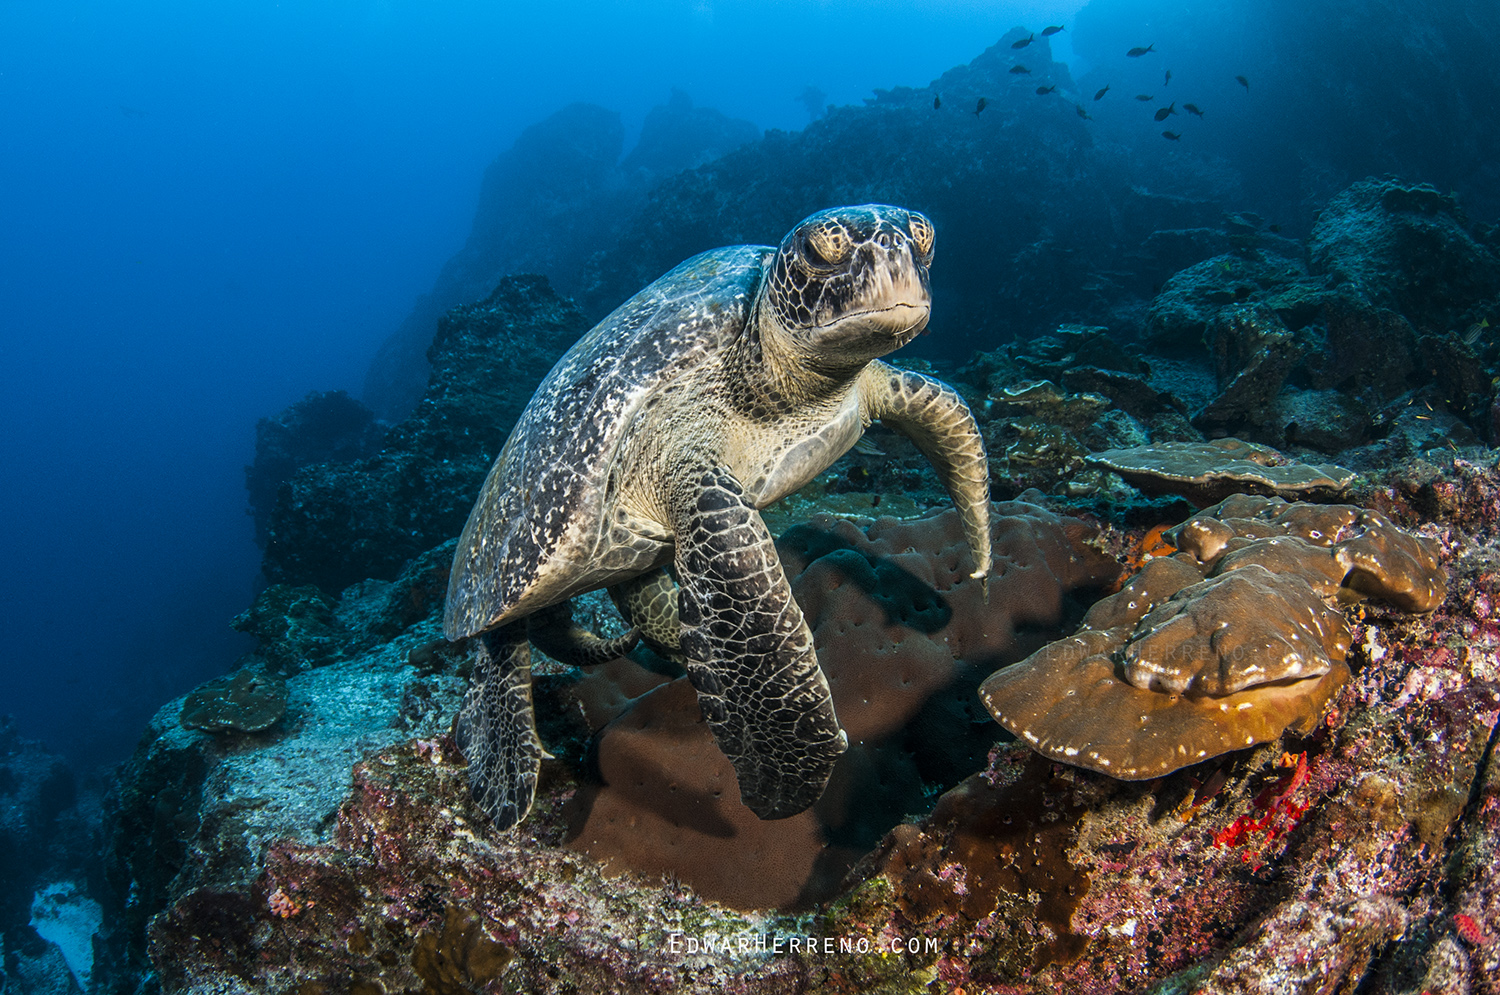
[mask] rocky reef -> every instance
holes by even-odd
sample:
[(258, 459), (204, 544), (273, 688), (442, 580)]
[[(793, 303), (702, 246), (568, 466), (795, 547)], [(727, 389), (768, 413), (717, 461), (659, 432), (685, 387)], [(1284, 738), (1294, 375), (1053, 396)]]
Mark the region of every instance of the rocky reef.
[[(1388, 179), (1360, 182), (1326, 207), (1307, 248), (1242, 218), (1237, 243), (1165, 280), (1139, 336), (1071, 322), (947, 368), (905, 360), (956, 384), (978, 416), (992, 463), (994, 560), (988, 601), (973, 583), (959, 524), (928, 465), (907, 440), (881, 429), (808, 487), (765, 511), (852, 744), (813, 810), (768, 823), (746, 811), (681, 672), (643, 647), (588, 672), (539, 658), (535, 696), (546, 760), (534, 813), (511, 833), (495, 833), (472, 802), (448, 727), (473, 665), (473, 647), (442, 641), (438, 622), (455, 535), (484, 473), (534, 384), (587, 321), (538, 277), (505, 278), (483, 302), (451, 311), (438, 331), (425, 398), (371, 456), (302, 467), (280, 488), (266, 552), (272, 584), (234, 624), (259, 642), (234, 673), (163, 707), (119, 780), (105, 869), (110, 898), (95, 969), (97, 991), (325, 993), (938, 991), (1493, 992), (1500, 953), (1500, 776), (1493, 748), (1500, 706), (1500, 466), (1491, 416), (1500, 353), (1485, 318), (1495, 306), (1490, 235), (1429, 187)], [(605, 596), (577, 602), (577, 620), (606, 636), (622, 630)], [(916, 93), (881, 97), (897, 113)]]
[[(1494, 337), (1482, 335), (1488, 315), (1500, 302), (1497, 262), (1486, 232), (1469, 223), (1453, 199), (1425, 185), (1373, 179), (1358, 182), (1326, 206), (1311, 234), (1308, 265), (1258, 249), (1212, 258), (1174, 275), (1151, 305), (1148, 331), (1157, 347), (1187, 350), (1190, 361), (1211, 368), (1214, 392), (1193, 413), (1194, 424), (1208, 432), (1247, 434), (1258, 441), (1308, 447), (1331, 453), (1373, 443), (1381, 459), (1410, 455), (1414, 435), (1440, 434), (1456, 445), (1493, 438), (1494, 383), (1484, 370), (1496, 364)], [(1418, 419), (1440, 423), (1425, 427), (1414, 424)]]
[(89, 857), (98, 845), (92, 834), (100, 819), (97, 786), (81, 785), (67, 761), (37, 742), (20, 737), (10, 716), (0, 716), (0, 991), (63, 992), (83, 990), (89, 983), (93, 966), (92, 936), (99, 926), (100, 905), (85, 895), (85, 891), (99, 892)]
[(379, 449), (383, 433), (372, 411), (343, 391), (315, 392), (273, 417), (260, 419), (256, 427), (255, 461), (245, 469), (247, 497), (254, 520), (256, 542), (263, 550), (268, 540), (269, 523), (281, 486), (291, 479), (300, 468), (318, 464), (347, 462), (369, 456)]
[[(111, 873), (135, 897), (132, 945), (118, 979), (149, 967), (163, 991), (737, 991), (1142, 990), (1157, 981), (1207, 991), (1318, 991), (1331, 980), (1361, 977), (1375, 992), (1485, 982), (1493, 949), (1493, 736), (1500, 705), (1499, 534), (1475, 529), (1500, 495), (1500, 467), (1493, 462), (1450, 491), (1451, 470), (1426, 484), (1449, 495), (1445, 520), (1424, 527), (1439, 547), (1450, 589), (1435, 612), (1420, 616), (1370, 603), (1349, 615), (1346, 676), (1312, 726), (1258, 748), (1241, 749), (1161, 778), (1130, 782), (1047, 760), (998, 734), (974, 708), (973, 678), (1060, 630), (1088, 593), (1120, 572), (1111, 550), (1135, 538), (1027, 505), (998, 506), (996, 571), (1010, 593), (982, 609), (961, 568), (955, 516), (856, 525), (826, 517), (782, 538), (837, 691), (860, 726), (846, 772), (803, 824), (736, 819), (733, 784), (681, 685), (625, 659), (587, 676), (556, 665), (538, 684), (544, 736), (561, 747), (545, 767), (537, 811), (513, 833), (494, 835), (468, 797), (462, 761), (444, 732), (463, 683), (464, 656), (435, 645), (431, 614), (368, 651), (288, 679), (288, 718), (260, 733), (184, 729), (179, 702), (163, 708), (127, 778)], [(391, 626), (389, 588), (373, 583), (348, 590), (337, 609), (352, 646)], [(1418, 489), (1386, 495), (1390, 513), (1402, 516)]]
[(483, 479), (529, 397), (554, 362), (588, 327), (576, 305), (557, 295), (543, 277), (525, 276), (504, 278), (484, 300), (446, 312), (427, 353), (434, 371), (415, 411), (388, 431), (378, 453), (360, 460), (320, 463), (302, 468), (281, 485), (269, 521), (263, 569), (269, 581), (285, 585), (313, 585), (333, 594), (364, 578), (393, 579), (411, 558), (459, 534)]

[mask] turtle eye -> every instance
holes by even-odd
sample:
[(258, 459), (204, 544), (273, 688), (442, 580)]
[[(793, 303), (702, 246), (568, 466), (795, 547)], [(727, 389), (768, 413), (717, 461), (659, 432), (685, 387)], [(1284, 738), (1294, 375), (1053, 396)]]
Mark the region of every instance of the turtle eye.
[(852, 242), (841, 226), (826, 224), (816, 224), (808, 231), (804, 239), (804, 253), (813, 264), (819, 266), (832, 266), (837, 265), (847, 259), (852, 248)]
[(912, 212), (909, 216), (909, 227), (913, 241), (921, 255), (926, 256), (932, 252), (935, 236), (935, 231), (930, 221), (924, 216), (918, 213)]

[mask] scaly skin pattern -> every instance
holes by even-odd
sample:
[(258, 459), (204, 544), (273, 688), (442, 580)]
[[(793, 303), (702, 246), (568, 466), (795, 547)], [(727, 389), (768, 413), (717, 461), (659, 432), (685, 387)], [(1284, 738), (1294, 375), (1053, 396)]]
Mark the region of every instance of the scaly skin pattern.
[(572, 616), (572, 606), (569, 600), (540, 610), (527, 617), (527, 634), (530, 642), (552, 658), (569, 666), (582, 667), (595, 666), (617, 658), (632, 650), (638, 641), (638, 633), (634, 631), (618, 637), (604, 639), (575, 623)]
[(657, 653), (679, 664), (686, 664), (680, 650), (680, 628), (678, 608), (678, 588), (666, 569), (658, 569), (613, 586), (608, 590), (623, 618), (628, 619), (641, 638)]
[(988, 464), (981, 434), (967, 405), (952, 387), (919, 373), (897, 369), (880, 362), (872, 362), (861, 375), (860, 388), (868, 419), (875, 419), (907, 436), (932, 463), (960, 513), (975, 569), (970, 575), (975, 578), (986, 577), (991, 560), (989, 520), (989, 491)]
[(455, 722), (455, 741), (468, 763), (470, 787), (476, 800), (499, 826), (511, 826), (520, 820), (531, 807), (541, 760), (549, 755), (540, 741), (535, 728), (531, 692), (530, 649), (524, 621), (487, 632), (480, 638), (473, 679)]
[[(983, 445), (973, 419), (956, 392), (935, 381), (873, 362), (911, 340), (927, 325), (933, 231), (926, 218), (895, 207), (870, 205), (820, 212), (796, 227), (778, 248), (736, 247), (695, 256), (628, 302), (577, 343), (543, 382), (493, 468), (458, 545), (444, 626), (454, 639), (504, 626), (585, 591), (608, 586), (638, 631), (669, 652), (678, 648), (718, 744), (735, 766), (744, 803), (764, 819), (791, 816), (817, 801), (834, 761), (846, 746), (812, 642), (758, 510), (803, 486), (853, 446), (873, 418), (909, 435), (933, 462), (964, 515), (979, 577), (989, 564), (988, 485)], [(477, 774), (471, 757), (471, 782), (479, 796), (520, 764), (494, 761)], [(526, 810), (503, 806), (495, 822), (508, 829)], [(673, 562), (680, 587), (673, 606), (663, 566)]]
[(681, 646), (701, 710), (724, 754), (734, 764), (743, 802), (762, 819), (786, 818), (804, 810), (819, 798), (836, 759), (847, 749), (848, 741), (835, 716), (830, 689), (817, 661), (812, 635), (793, 596), (770, 534), (732, 474), (721, 465), (679, 482), (672, 505), (677, 537), (677, 572), (683, 580), (680, 597)]

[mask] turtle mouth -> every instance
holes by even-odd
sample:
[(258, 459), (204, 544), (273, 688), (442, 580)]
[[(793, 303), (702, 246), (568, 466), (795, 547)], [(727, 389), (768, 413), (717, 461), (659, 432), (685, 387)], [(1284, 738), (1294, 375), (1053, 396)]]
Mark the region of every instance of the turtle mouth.
[(880, 322), (890, 327), (892, 337), (903, 340), (913, 337), (926, 323), (930, 316), (930, 304), (915, 304), (903, 302), (882, 307), (865, 309), (846, 313), (831, 321), (813, 327), (820, 332), (851, 323), (887, 315), (900, 319), (900, 323), (894, 322)]

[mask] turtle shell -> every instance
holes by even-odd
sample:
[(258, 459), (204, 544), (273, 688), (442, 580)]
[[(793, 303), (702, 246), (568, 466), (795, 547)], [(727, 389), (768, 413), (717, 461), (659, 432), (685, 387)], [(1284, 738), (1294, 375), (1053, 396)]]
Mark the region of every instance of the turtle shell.
[(628, 579), (660, 564), (669, 553), (670, 536), (655, 540), (608, 527), (615, 494), (612, 471), (621, 445), (646, 399), (731, 344), (744, 327), (773, 247), (737, 246), (709, 251), (689, 259), (628, 300), (576, 342), (547, 375), (529, 402), (488, 475), (459, 540), (449, 581), (444, 625), (449, 640), (471, 636), (577, 594)]

